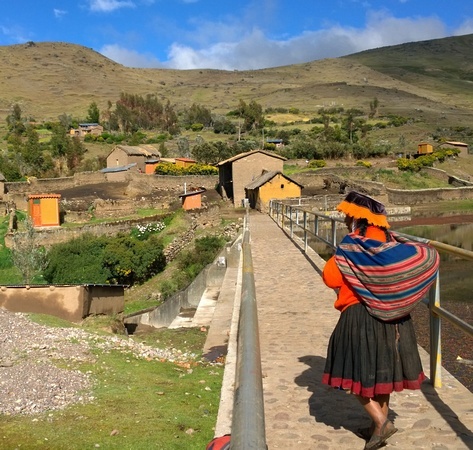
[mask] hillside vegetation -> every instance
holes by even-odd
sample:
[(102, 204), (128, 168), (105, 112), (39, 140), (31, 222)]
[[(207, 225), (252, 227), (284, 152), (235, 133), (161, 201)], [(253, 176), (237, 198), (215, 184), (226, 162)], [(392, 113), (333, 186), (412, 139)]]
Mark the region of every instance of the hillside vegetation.
[(295, 65), (248, 71), (146, 69), (128, 68), (114, 62), (89, 48), (60, 42), (34, 43), (0, 47), (1, 76), (0, 87), (0, 110), (6, 117), (12, 104), (18, 102), (25, 115), (30, 115), (39, 121), (56, 119), (59, 114), (66, 113), (75, 116), (85, 116), (89, 103), (94, 101), (105, 111), (108, 101), (114, 102), (122, 92), (141, 95), (155, 94), (162, 99), (169, 99), (177, 109), (190, 106), (194, 102), (204, 105), (216, 112), (226, 112), (234, 107), (240, 99), (247, 101), (255, 100), (265, 108), (298, 108), (309, 116), (324, 106), (342, 105), (346, 108), (367, 106), (374, 97), (379, 97), (382, 110), (422, 118), (431, 125), (444, 124), (456, 125), (469, 124), (473, 115), (473, 98), (471, 82), (473, 35), (462, 36), (382, 48), (345, 57), (315, 61)]

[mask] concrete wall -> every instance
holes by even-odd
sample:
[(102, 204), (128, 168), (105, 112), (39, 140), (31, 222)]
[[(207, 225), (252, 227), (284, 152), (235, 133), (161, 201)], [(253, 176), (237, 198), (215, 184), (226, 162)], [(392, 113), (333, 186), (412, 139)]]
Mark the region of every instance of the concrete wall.
[(111, 315), (117, 315), (123, 313), (124, 307), (124, 286), (50, 286), (0, 286), (0, 306), (12, 312), (39, 313), (55, 316), (73, 322), (79, 322), (87, 316), (104, 314)]
[[(124, 319), (125, 324), (141, 324), (160, 328), (169, 326), (180, 312), (182, 308), (196, 308), (198, 305), (204, 292), (207, 287), (216, 287), (221, 286), (228, 267), (238, 267), (241, 247), (241, 233), (235, 240), (231, 246), (227, 246), (219, 255), (213, 263), (205, 268), (185, 290), (179, 292), (168, 299), (161, 305), (153, 309), (127, 316)], [(225, 267), (218, 265), (219, 257), (225, 257), (226, 263)]]

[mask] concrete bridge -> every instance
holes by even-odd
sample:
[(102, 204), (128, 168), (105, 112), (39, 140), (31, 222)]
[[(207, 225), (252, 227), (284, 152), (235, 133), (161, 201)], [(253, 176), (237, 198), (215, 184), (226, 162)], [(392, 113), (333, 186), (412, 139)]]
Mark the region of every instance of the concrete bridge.
[[(366, 443), (354, 433), (358, 428), (369, 425), (369, 419), (356, 399), (343, 391), (329, 388), (321, 383), (329, 337), (339, 317), (339, 312), (333, 308), (335, 293), (324, 285), (320, 275), (325, 261), (314, 252), (303, 253), (268, 215), (252, 212), (249, 216), (249, 224), (259, 327), (266, 443), (269, 449), (362, 449)], [(473, 449), (473, 394), (450, 374), (442, 370), (442, 388), (436, 390), (427, 379), (420, 391), (404, 391), (392, 395), (390, 416), (399, 430), (388, 442), (386, 448), (454, 450)], [(228, 352), (218, 420), (215, 435), (231, 433), (231, 422), (235, 366), (235, 334), (238, 297), (241, 287), (240, 270), (230, 269), (222, 287), (223, 297), (217, 301), (206, 347), (209, 354), (223, 348), (228, 340)], [(426, 375), (430, 373), (429, 355), (420, 347), (420, 352)]]

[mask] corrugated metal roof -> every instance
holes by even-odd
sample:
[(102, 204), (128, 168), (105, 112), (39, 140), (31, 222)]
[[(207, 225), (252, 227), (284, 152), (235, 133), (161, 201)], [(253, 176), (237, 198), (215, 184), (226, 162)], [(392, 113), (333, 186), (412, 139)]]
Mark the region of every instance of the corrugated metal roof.
[(201, 189), (203, 190), (190, 191), (184, 194), (179, 195), (179, 198), (182, 198), (192, 196), (194, 195), (201, 194), (204, 192), (206, 192), (206, 189)]
[(130, 164), (123, 166), (118, 166), (114, 167), (106, 168), (101, 169), (100, 172), (105, 173), (110, 173), (126, 171), (135, 166), (136, 166), (137, 163), (130, 163)]

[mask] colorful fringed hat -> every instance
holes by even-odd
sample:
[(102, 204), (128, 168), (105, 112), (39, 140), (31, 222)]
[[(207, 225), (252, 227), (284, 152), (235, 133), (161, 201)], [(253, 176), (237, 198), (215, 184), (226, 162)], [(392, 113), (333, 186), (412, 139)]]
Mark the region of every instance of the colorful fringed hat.
[(389, 228), (390, 226), (387, 220), (387, 213), (383, 204), (370, 197), (355, 191), (351, 191), (337, 207), (337, 210), (343, 212), (343, 213), (356, 219), (366, 219), (368, 223), (380, 227)]

